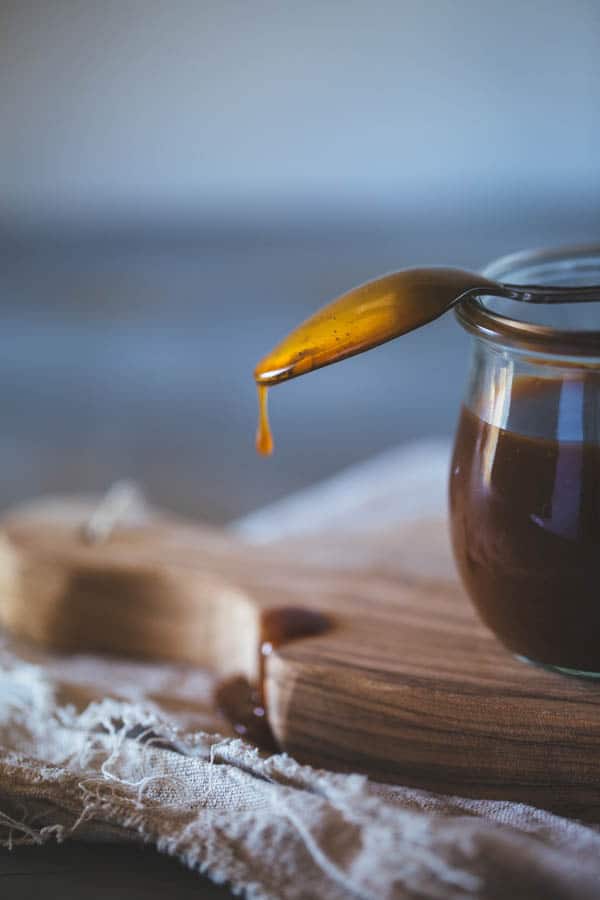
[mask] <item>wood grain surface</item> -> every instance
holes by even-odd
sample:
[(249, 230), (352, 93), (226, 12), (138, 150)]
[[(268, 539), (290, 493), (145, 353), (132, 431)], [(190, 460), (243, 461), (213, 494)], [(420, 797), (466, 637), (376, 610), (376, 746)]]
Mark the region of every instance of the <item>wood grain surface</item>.
[[(218, 531), (164, 518), (133, 528), (119, 528), (106, 541), (90, 545), (81, 540), (79, 523), (65, 515), (35, 511), (6, 517), (0, 547), (0, 621), (18, 635), (67, 650), (113, 652), (187, 661), (257, 681), (264, 661), (264, 686), (271, 728), (283, 749), (312, 764), (364, 772), (377, 779), (463, 795), (519, 800), (592, 820), (600, 820), (600, 686), (522, 664), (505, 651), (477, 619), (455, 578), (443, 521), (423, 521), (376, 534), (344, 536), (325, 535), (254, 548)], [(260, 653), (273, 619), (289, 608), (321, 613), (328, 621), (327, 631), (280, 642), (264, 660)]]

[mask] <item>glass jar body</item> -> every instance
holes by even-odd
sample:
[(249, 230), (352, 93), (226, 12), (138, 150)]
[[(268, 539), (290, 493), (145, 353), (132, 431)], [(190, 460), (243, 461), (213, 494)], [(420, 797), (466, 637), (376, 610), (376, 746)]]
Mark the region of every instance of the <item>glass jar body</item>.
[(456, 435), (450, 478), (451, 533), (456, 561), (467, 591), (485, 623), (511, 651), (530, 660), (569, 671), (588, 674), (600, 673), (600, 360), (562, 357), (521, 350), (476, 336), (470, 379)]

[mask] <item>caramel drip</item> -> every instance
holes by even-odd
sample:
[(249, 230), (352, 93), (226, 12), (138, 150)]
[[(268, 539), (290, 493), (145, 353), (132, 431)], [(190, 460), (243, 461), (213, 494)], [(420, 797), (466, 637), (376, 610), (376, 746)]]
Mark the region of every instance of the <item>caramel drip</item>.
[(232, 676), (221, 681), (215, 688), (215, 701), (219, 709), (231, 723), (237, 734), (267, 752), (275, 752), (278, 747), (269, 722), (265, 687), (267, 659), (276, 649), (293, 640), (322, 633), (330, 627), (330, 622), (323, 614), (299, 607), (283, 607), (267, 610), (262, 615), (259, 654), (259, 676), (257, 685), (251, 685), (244, 676)]
[(232, 726), (236, 734), (268, 753), (276, 752), (278, 747), (270, 727), (260, 693), (244, 676), (234, 675), (220, 681), (215, 688), (214, 702), (220, 711)]
[(453, 268), (417, 268), (404, 270), (364, 284), (343, 295), (321, 309), (292, 332), (269, 354), (257, 366), (254, 374), (259, 393), (259, 427), (257, 435), (257, 450), (266, 455), (272, 452), (273, 445), (268, 423), (266, 403), (266, 388), (365, 351), (417, 328), (437, 318), (468, 294), (492, 292), (497, 285), (476, 274)]
[(269, 455), (273, 452), (273, 440), (269, 422), (268, 411), (268, 387), (261, 384), (257, 384), (259, 411), (259, 416), (256, 437), (256, 448), (259, 453), (264, 456)]

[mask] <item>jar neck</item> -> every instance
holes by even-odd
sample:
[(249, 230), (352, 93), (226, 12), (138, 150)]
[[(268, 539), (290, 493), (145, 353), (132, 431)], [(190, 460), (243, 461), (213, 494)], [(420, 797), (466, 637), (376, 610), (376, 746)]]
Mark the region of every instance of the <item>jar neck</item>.
[[(582, 358), (600, 361), (600, 304), (591, 303), (545, 304), (535, 305), (491, 297), (465, 299), (455, 310), (461, 324), (471, 333), (507, 348), (550, 356)], [(600, 244), (590, 246), (521, 253), (502, 258), (489, 265), (484, 271), (485, 276), (504, 283), (519, 285), (535, 284), (553, 286), (587, 287), (600, 284)]]

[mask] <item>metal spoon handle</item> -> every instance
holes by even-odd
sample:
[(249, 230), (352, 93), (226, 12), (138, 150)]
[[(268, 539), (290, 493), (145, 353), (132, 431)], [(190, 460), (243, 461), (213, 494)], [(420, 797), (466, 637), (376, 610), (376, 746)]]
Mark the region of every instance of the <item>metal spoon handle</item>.
[(570, 286), (557, 286), (529, 285), (523, 286), (501, 283), (502, 295), (507, 298), (523, 302), (536, 303), (565, 303), (596, 302), (600, 301), (600, 285), (595, 285), (578, 287)]

